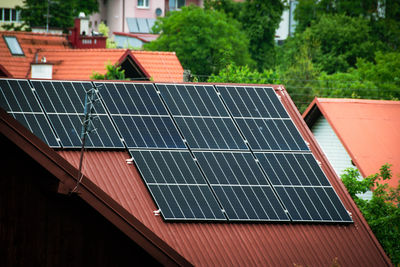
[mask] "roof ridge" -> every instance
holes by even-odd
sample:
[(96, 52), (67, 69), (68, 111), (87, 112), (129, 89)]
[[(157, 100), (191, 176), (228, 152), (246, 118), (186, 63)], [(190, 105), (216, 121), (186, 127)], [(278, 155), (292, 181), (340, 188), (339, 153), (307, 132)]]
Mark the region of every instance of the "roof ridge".
[(62, 34), (52, 33), (33, 32), (21, 31), (0, 31), (0, 34), (8, 33), (9, 34), (26, 35), (34, 35), (43, 37), (44, 36), (61, 37), (65, 37), (68, 35), (63, 33)]
[(386, 104), (400, 104), (400, 101), (398, 100), (390, 100), (370, 99), (361, 99), (343, 98), (317, 98), (317, 101), (320, 102), (329, 103), (327, 102), (346, 103), (367, 103)]

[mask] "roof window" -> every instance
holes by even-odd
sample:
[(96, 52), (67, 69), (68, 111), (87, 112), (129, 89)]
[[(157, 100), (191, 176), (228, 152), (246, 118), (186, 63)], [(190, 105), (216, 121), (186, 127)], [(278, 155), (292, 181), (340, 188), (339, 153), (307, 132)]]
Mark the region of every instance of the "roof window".
[(12, 55), (17, 56), (24, 56), (24, 53), (16, 37), (14, 36), (3, 36), (6, 43)]

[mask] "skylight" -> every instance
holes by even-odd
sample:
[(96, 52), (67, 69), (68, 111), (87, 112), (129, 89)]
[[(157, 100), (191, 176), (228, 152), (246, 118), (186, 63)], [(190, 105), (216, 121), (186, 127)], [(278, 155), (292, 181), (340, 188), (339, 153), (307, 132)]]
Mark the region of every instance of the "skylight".
[(12, 55), (17, 56), (24, 56), (24, 53), (16, 37), (14, 36), (4, 36), (4, 39)]

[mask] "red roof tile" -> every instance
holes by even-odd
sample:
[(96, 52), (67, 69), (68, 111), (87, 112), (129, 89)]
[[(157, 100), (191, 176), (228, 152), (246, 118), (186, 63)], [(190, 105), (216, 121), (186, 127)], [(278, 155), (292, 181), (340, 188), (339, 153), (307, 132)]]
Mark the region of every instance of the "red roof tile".
[(153, 81), (162, 82), (183, 82), (183, 69), (175, 53), (171, 52), (138, 51), (123, 49), (69, 49), (68, 43), (65, 35), (49, 35), (36, 33), (16, 32), (0, 32), (1, 35), (16, 36), (26, 56), (12, 56), (3, 38), (0, 39), (0, 63), (9, 74), (14, 78), (30, 78), (30, 64), (35, 62), (36, 52), (38, 61), (45, 57), (47, 62), (53, 64), (53, 79), (60, 79), (89, 80), (94, 71), (105, 75), (106, 70), (105, 65), (109, 63), (113, 64), (122, 62), (127, 55), (131, 56), (145, 74), (148, 74)]
[[(318, 160), (322, 162), (322, 166), (330, 181), (346, 207), (352, 214), (354, 224), (343, 225), (337, 224), (248, 223), (182, 223), (166, 222), (159, 216), (154, 216), (153, 211), (157, 209), (151, 196), (134, 165), (127, 165), (125, 160), (130, 157), (127, 151), (88, 151), (85, 156), (83, 172), (97, 185), (129, 212), (170, 246), (196, 266), (292, 266), (297, 263), (306, 266), (329, 266), (336, 257), (341, 266), (383, 266), (391, 264), (362, 216), (341, 182), (335, 175), (332, 168), (319, 148), (307, 127), (301, 118), (287, 94), (282, 92), (282, 100), (303, 136), (311, 145), (311, 149)], [(80, 154), (78, 151), (67, 151), (63, 150), (58, 153), (74, 166), (78, 166)]]
[(67, 79), (88, 80), (94, 71), (105, 75), (106, 71), (105, 65), (111, 63), (111, 64), (120, 63), (124, 60), (127, 55), (131, 56), (143, 71), (150, 76), (153, 81), (162, 82), (183, 82), (183, 69), (175, 53), (170, 52), (137, 51), (125, 49), (77, 49), (75, 50), (54, 50), (56, 51), (47, 50), (40, 53), (40, 57), (45, 56), (48, 62), (53, 64), (53, 79)]
[(386, 163), (392, 164), (393, 177), (389, 183), (392, 186), (397, 186), (400, 176), (400, 101), (369, 100), (355, 99), (340, 99), (316, 98), (310, 105), (308, 109), (304, 112), (303, 117), (309, 116), (310, 112), (313, 107), (317, 107), (322, 114), (327, 120), (340, 140), (361, 173), (363, 177), (379, 172), (379, 168)]
[[(0, 31), (1, 38), (0, 39), (0, 64), (15, 78), (26, 78), (30, 77), (30, 63), (34, 62), (35, 58), (35, 53), (40, 50), (49, 49), (68, 49), (69, 47), (67, 40), (65, 35), (58, 35), (37, 33), (21, 32), (4, 31)], [(7, 46), (2, 36), (16, 36), (17, 39), (24, 53), (24, 56), (13, 56)]]

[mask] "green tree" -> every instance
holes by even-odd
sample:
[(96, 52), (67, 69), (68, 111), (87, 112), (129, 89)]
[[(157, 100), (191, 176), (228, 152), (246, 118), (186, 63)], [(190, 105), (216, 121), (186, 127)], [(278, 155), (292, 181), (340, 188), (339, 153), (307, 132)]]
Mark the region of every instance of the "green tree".
[(109, 29), (107, 25), (103, 22), (102, 21), (99, 25), (98, 29), (101, 34), (103, 34), (103, 36), (107, 37), (106, 42), (106, 48), (116, 48), (117, 46), (117, 45), (113, 39), (108, 37), (109, 35)]
[(320, 74), (320, 69), (318, 65), (314, 64), (312, 59), (319, 53), (319, 41), (314, 40), (312, 36), (304, 34), (303, 39), (304, 37), (305, 42), (297, 45), (294, 49), (299, 51), (291, 56), (294, 57), (287, 60), (291, 63), (280, 69), (281, 74), (281, 79), (287, 90), (300, 112), (304, 111), (314, 97), (312, 89), (316, 80), (317, 80)]
[(243, 2), (235, 2), (231, 0), (208, 0), (204, 3), (206, 8), (222, 11), (231, 17), (239, 21), (244, 32), (245, 32), (250, 43), (249, 50), (252, 58), (257, 64), (258, 71), (262, 71), (274, 67), (275, 61), (275, 33), (279, 25), (284, 7), (283, 1), (277, 0), (247, 0)]
[(298, 24), (296, 28), (296, 32), (301, 33), (314, 24), (318, 23), (322, 16), (338, 14), (356, 18), (360, 18), (366, 21), (371, 28), (370, 39), (384, 43), (388, 47), (384, 48), (394, 51), (400, 49), (400, 2), (397, 0), (336, 0), (300, 0), (295, 11), (295, 19), (297, 20)]
[(323, 73), (321, 75), (318, 79), (318, 83), (313, 86), (313, 94), (324, 97), (346, 97), (359, 98), (382, 99), (400, 99), (400, 52), (387, 52), (389, 53), (376, 52), (374, 60), (376, 62), (371, 62), (361, 58), (357, 60), (356, 67), (349, 69), (349, 71), (345, 73), (338, 72), (330, 75)]
[(199, 7), (193, 6), (184, 7), (178, 12), (171, 12), (165, 17), (158, 19), (153, 29), (154, 32), (160, 32), (160, 36), (156, 40), (146, 44), (144, 48), (148, 50), (159, 51), (175, 51), (177, 56), (185, 69), (189, 69), (195, 75), (208, 76), (214, 73), (218, 73), (224, 67), (232, 63), (240, 65), (252, 64), (248, 50), (248, 41), (244, 33), (240, 30), (240, 26), (238, 22), (229, 18), (223, 13), (213, 10), (205, 10)]
[(125, 74), (125, 70), (121, 70), (121, 66), (118, 65), (118, 63), (112, 64), (110, 63), (112, 62), (108, 62), (105, 66), (107, 71), (106, 74), (102, 74), (97, 72), (93, 72), (93, 73), (90, 78), (90, 79), (95, 80), (126, 80)]
[(87, 0), (83, 1), (75, 0), (23, 0), (23, 6), (17, 6), (17, 10), (20, 10), (22, 19), (27, 27), (42, 26), (46, 26), (47, 20), (47, 10), (49, 10), (49, 15), (48, 22), (50, 27), (55, 27), (62, 28), (65, 32), (68, 28), (73, 26), (74, 18), (78, 16), (81, 11), (88, 15), (98, 11), (98, 4), (97, 0)]
[(237, 83), (260, 84), (280, 84), (281, 82), (279, 78), (279, 74), (272, 70), (264, 70), (263, 72), (259, 72), (256, 70), (252, 70), (247, 66), (237, 66), (233, 64), (229, 64), (226, 68), (223, 69), (216, 75), (213, 74), (208, 80), (208, 82), (215, 83)]
[(240, 21), (250, 41), (250, 46), (249, 48), (252, 59), (256, 61), (258, 70), (268, 69), (275, 65), (275, 43), (274, 39), (276, 30), (279, 26), (284, 8), (284, 4), (279, 0), (247, 0), (244, 4), (240, 17)]
[[(385, 164), (380, 168), (380, 172), (361, 180), (358, 170), (352, 168), (346, 169), (344, 174), (341, 177), (345, 186), (357, 205), (377, 238), (385, 251), (395, 265), (400, 264), (400, 181), (396, 188), (389, 187), (384, 181), (392, 178), (392, 174), (390, 168), (391, 164)], [(364, 200), (358, 197), (357, 194), (366, 192), (368, 190), (372, 190), (373, 194), (371, 200)]]

